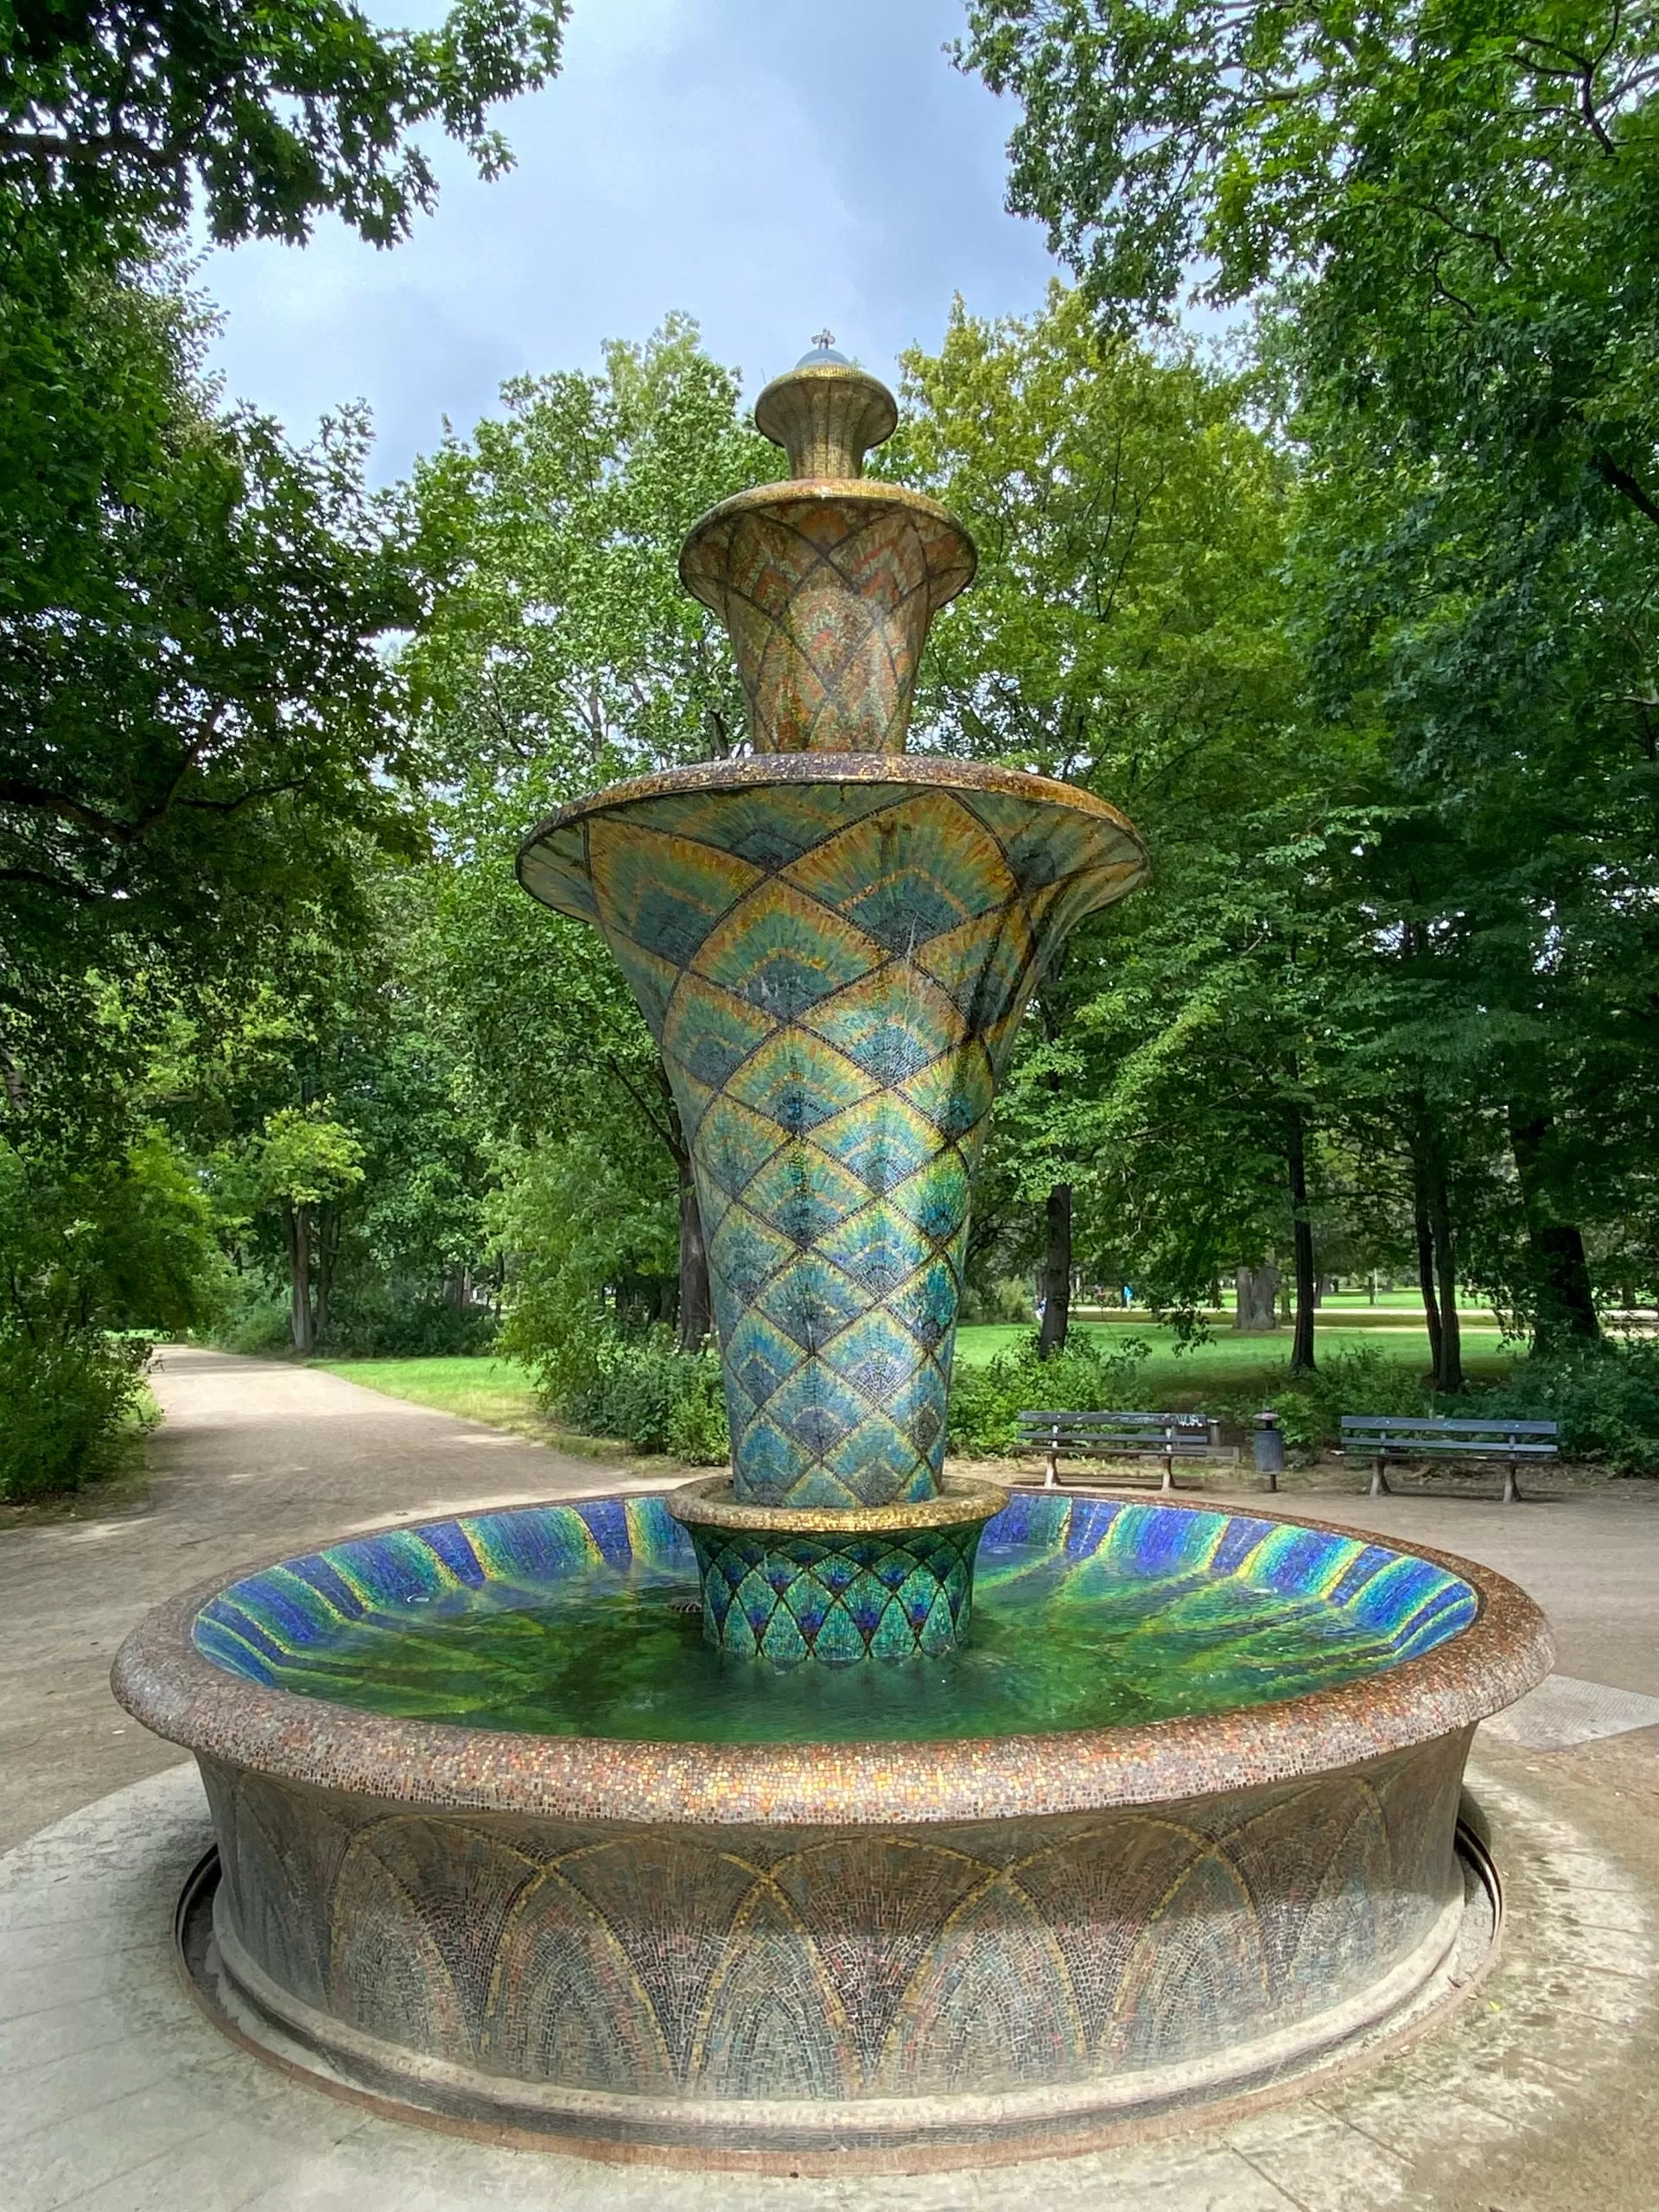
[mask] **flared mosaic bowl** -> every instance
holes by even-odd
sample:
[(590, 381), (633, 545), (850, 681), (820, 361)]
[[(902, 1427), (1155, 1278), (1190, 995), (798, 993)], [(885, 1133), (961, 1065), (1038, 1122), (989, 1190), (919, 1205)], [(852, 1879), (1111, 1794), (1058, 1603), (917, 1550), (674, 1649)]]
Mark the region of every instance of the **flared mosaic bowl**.
[(518, 863), (525, 888), (557, 910), (599, 923), (659, 1043), (695, 1165), (730, 1416), (734, 1497), (744, 1503), (842, 1510), (926, 1501), (938, 1494), (971, 1187), (994, 1096), (1044, 965), (1077, 921), (1135, 887), (1147, 863), (1135, 831), (1103, 802), (1044, 779), (952, 760), (815, 754), (766, 757), (672, 772), (563, 809), (528, 839)]

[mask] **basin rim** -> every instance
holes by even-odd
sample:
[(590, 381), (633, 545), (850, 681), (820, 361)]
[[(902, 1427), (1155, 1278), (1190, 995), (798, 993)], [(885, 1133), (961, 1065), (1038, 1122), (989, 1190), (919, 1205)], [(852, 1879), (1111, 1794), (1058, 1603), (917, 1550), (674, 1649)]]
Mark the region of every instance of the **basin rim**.
[(765, 1535), (855, 1536), (962, 1527), (990, 1520), (1007, 1507), (1011, 1487), (947, 1478), (939, 1491), (930, 1498), (853, 1506), (794, 1506), (738, 1500), (728, 1475), (718, 1475), (689, 1482), (663, 1494), (668, 1513), (683, 1525)]
[[(543, 1736), (387, 1717), (251, 1681), (213, 1665), (194, 1645), (191, 1628), (204, 1603), (234, 1581), (282, 1563), (293, 1551), (212, 1579), (156, 1607), (120, 1645), (110, 1678), (118, 1701), (151, 1731), (203, 1757), (297, 1784), (454, 1813), (493, 1813), (620, 1824), (884, 1827), (1064, 1815), (1173, 1802), (1338, 1771), (1382, 1755), (1471, 1727), (1535, 1688), (1554, 1662), (1554, 1640), (1542, 1611), (1510, 1580), (1472, 1562), (1426, 1548), (1383, 1544), (1462, 1578), (1478, 1593), (1477, 1618), (1432, 1650), (1354, 1682), (1271, 1704), (1132, 1726), (967, 1738), (753, 1745)], [(1213, 1512), (1351, 1537), (1370, 1532), (1201, 1497), (1158, 1498), (1160, 1510)], [(1147, 1503), (1147, 1491), (1061, 1491), (1044, 1495)], [(427, 1514), (339, 1538), (343, 1541), (456, 1517)], [(616, 1494), (541, 1501), (554, 1510)]]

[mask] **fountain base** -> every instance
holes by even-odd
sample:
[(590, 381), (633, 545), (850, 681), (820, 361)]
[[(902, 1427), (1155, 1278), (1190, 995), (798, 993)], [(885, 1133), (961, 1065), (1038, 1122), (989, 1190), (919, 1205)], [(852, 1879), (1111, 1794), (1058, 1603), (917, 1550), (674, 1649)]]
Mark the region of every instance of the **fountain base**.
[(944, 1656), (967, 1630), (971, 1611), (975, 1557), (983, 1528), (1007, 1503), (1007, 1492), (983, 1484), (949, 1484), (932, 1499), (859, 1509), (771, 1506), (740, 1502), (724, 1477), (686, 1485), (666, 1500), (668, 1511), (688, 1529), (695, 1548), (702, 1592), (705, 1640), (719, 1650), (785, 1668), (811, 1662), (830, 1666)]
[(529, 2148), (610, 2160), (787, 2172), (918, 2171), (1073, 2154), (1306, 2094), (1327, 2079), (1376, 2060), (1442, 2019), (1479, 1986), (1500, 1950), (1503, 1894), (1491, 1861), (1473, 1831), (1459, 1823), (1452, 1887), (1417, 1943), (1371, 1985), (1300, 2019), (1216, 2050), (1038, 2085), (1005, 2082), (994, 2088), (939, 2084), (931, 2094), (806, 2095), (689, 2095), (665, 2083), (621, 2093), (504, 2076), (488, 2067), (438, 2060), (298, 1999), (263, 1970), (239, 1940), (225, 1902), (219, 1853), (211, 1853), (187, 1882), (175, 1919), (175, 1950), (185, 1980), (210, 2020), (244, 2048), (327, 2092), (410, 2121)]
[[(555, 1733), (442, 1721), (429, 1668), (480, 1618), (520, 1622), (507, 1641), (532, 1672), (563, 1601), (602, 1634), (601, 1587), (643, 1624), (690, 1583), (688, 1503), (712, 1526), (743, 1510), (723, 1499), (608, 1498), (494, 1511), (356, 1537), (184, 1593), (128, 1637), (112, 1678), (127, 1709), (198, 1756), (219, 1847), (217, 1891), (191, 1908), (197, 1985), (253, 2045), (334, 2087), (476, 2131), (614, 2157), (928, 2164), (1055, 2149), (1300, 2077), (1416, 2024), (1463, 1980), (1470, 1892), (1457, 1840), (1461, 1772), (1476, 1723), (1535, 1687), (1552, 1658), (1548, 1628), (1522, 1592), (1481, 1568), (1253, 1510), (1047, 1492), (1015, 1493), (984, 1535), (979, 1631), (952, 1664), (966, 1673), (1002, 1623), (1001, 1658), (1018, 1673), (1020, 1640), (1093, 1619), (1103, 1673), (1132, 1673), (1148, 1635), (1173, 1694), (1142, 1723), (1056, 1728), (1040, 1700), (995, 1731), (903, 1740), (903, 1683), (925, 1704), (937, 1668), (818, 1669), (726, 1684), (727, 1738), (644, 1733), (653, 1694), (671, 1719), (679, 1683), (646, 1683), (646, 1709), (616, 1707), (616, 1732)], [(1217, 1666), (1249, 1668), (1268, 1649), (1281, 1694), (1182, 1714)], [(385, 1649), (402, 1655), (390, 1713), (283, 1685), (341, 1690)], [(936, 1502), (939, 1526), (974, 1526), (979, 1503), (960, 1491)], [(1286, 1611), (1309, 1688), (1287, 1696)], [(791, 1681), (830, 1726), (800, 1734)], [(863, 1723), (846, 1733), (846, 1689)]]

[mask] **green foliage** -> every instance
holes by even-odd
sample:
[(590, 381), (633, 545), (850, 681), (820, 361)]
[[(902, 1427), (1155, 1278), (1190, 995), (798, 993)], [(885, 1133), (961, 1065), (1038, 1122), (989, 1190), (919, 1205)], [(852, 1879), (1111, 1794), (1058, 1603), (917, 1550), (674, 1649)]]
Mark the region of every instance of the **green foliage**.
[(257, 11), (230, 0), (103, 0), (72, 8), (48, 0), (15, 0), (0, 20), (0, 188), (65, 225), (180, 229), (199, 196), (211, 237), (225, 244), (258, 235), (302, 241), (318, 213), (328, 210), (376, 244), (395, 241), (435, 194), (431, 157), (411, 135), (430, 121), (462, 144), (485, 177), (500, 174), (511, 157), (485, 119), (490, 105), (544, 82), (556, 70), (567, 0), (466, 0), (431, 29), (386, 31), (341, 0), (267, 0)]
[(1034, 1333), (1020, 1350), (999, 1354), (982, 1367), (958, 1366), (954, 1373), (949, 1414), (948, 1449), (969, 1456), (1001, 1456), (1013, 1452), (1017, 1440), (1016, 1415), (1023, 1410), (1157, 1410), (1137, 1405), (1139, 1369), (1150, 1348), (1133, 1339), (1104, 1345), (1095, 1335), (1079, 1333), (1061, 1353), (1040, 1359)]
[(632, 1160), (596, 1141), (575, 1137), (504, 1154), (500, 1186), (491, 1203), (491, 1219), (508, 1268), (500, 1349), (533, 1370), (549, 1402), (565, 1404), (587, 1385), (598, 1333), (623, 1310), (643, 1319), (665, 1318), (672, 1287), (677, 1230), (670, 1191), (636, 1178)]
[(1247, 1433), (1255, 1412), (1269, 1409), (1278, 1414), (1287, 1448), (1308, 1455), (1338, 1443), (1342, 1414), (1421, 1415), (1436, 1410), (1427, 1376), (1408, 1363), (1389, 1357), (1378, 1347), (1359, 1346), (1323, 1356), (1317, 1373), (1287, 1376), (1247, 1406), (1241, 1402), (1216, 1408), (1225, 1418), (1232, 1418)]
[(1473, 1390), (1437, 1409), (1477, 1419), (1503, 1415), (1555, 1421), (1560, 1425), (1560, 1446), (1565, 1456), (1605, 1463), (1616, 1474), (1659, 1476), (1659, 1343), (1637, 1339), (1626, 1344), (1605, 1344), (1550, 1357), (1536, 1356), (1517, 1363), (1502, 1385)]
[(377, 1358), (480, 1355), (494, 1345), (497, 1320), (489, 1306), (447, 1296), (427, 1281), (402, 1280), (366, 1271), (348, 1273), (345, 1281), (335, 1287), (319, 1345), (327, 1355)]
[(686, 1386), (670, 1414), (666, 1441), (671, 1453), (693, 1465), (727, 1465), (731, 1459), (731, 1445), (728, 1409), (718, 1357), (710, 1351), (685, 1363), (690, 1370)]
[(0, 1429), (0, 1500), (19, 1502), (77, 1489), (107, 1469), (111, 1444), (124, 1424), (135, 1418), (140, 1403), (149, 1344), (89, 1328), (45, 1338), (0, 1325), (0, 1402), (7, 1410)]
[[(292, 448), (270, 422), (219, 411), (198, 366), (197, 313), (185, 299), (100, 270), (62, 272), (48, 250), (35, 290), (26, 251), (0, 306), (0, 1058), (12, 1109), (83, 1128), (99, 1086), (133, 1078), (172, 1010), (235, 980), (240, 989), (279, 958), (284, 938), (319, 914), (348, 938), (363, 927), (357, 859), (365, 842), (410, 855), (423, 844), (412, 794), (424, 771), (408, 739), (403, 688), (378, 641), (419, 616), (424, 597), (402, 548), (395, 504), (365, 489), (367, 426), (356, 417), (329, 426), (314, 448)], [(121, 1022), (106, 1019), (111, 992), (121, 993)]]
[(111, 1442), (139, 1406), (149, 1346), (134, 1332), (183, 1331), (208, 1319), (220, 1293), (221, 1270), (207, 1205), (199, 1186), (163, 1138), (152, 1130), (135, 1136), (124, 1154), (73, 1157), (0, 1143), (0, 1497), (16, 1498), (77, 1487), (105, 1466)]
[(589, 1433), (620, 1440), (644, 1452), (673, 1453), (698, 1464), (724, 1464), (730, 1457), (719, 1361), (712, 1352), (688, 1355), (677, 1350), (671, 1331), (660, 1326), (640, 1336), (629, 1336), (602, 1322), (562, 1345), (556, 1385), (543, 1384), (543, 1400), (551, 1410)]
[(362, 1182), (364, 1148), (357, 1138), (317, 1103), (304, 1109), (284, 1107), (267, 1117), (251, 1158), (253, 1188), (257, 1200), (280, 1205), (321, 1205), (357, 1187)]

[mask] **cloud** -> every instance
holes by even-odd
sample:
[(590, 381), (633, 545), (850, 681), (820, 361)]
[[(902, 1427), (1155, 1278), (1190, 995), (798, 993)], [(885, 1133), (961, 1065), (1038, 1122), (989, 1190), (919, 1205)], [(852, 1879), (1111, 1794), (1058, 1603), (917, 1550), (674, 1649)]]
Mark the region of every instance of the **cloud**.
[(597, 365), (606, 339), (645, 337), (671, 308), (696, 315), (714, 353), (741, 369), (749, 393), (797, 358), (824, 324), (868, 365), (888, 376), (906, 344), (938, 342), (954, 291), (981, 313), (1027, 312), (1039, 303), (1051, 270), (1039, 230), (1003, 213), (1004, 141), (1013, 112), (952, 69), (941, 48), (962, 26), (960, 0), (577, 0), (560, 79), (500, 115), (518, 166), (496, 185), (480, 184), (452, 147), (434, 149), (442, 186), (439, 206), (403, 247), (380, 253), (328, 224), (303, 251), (261, 243), (210, 257), (204, 280), (227, 317), (215, 354), (231, 394), (268, 410), (304, 435), (321, 412), (349, 398), (367, 400), (378, 426), (378, 474), (393, 478), (437, 440), (446, 416), (462, 430), (493, 407), (499, 382), (516, 373)]

